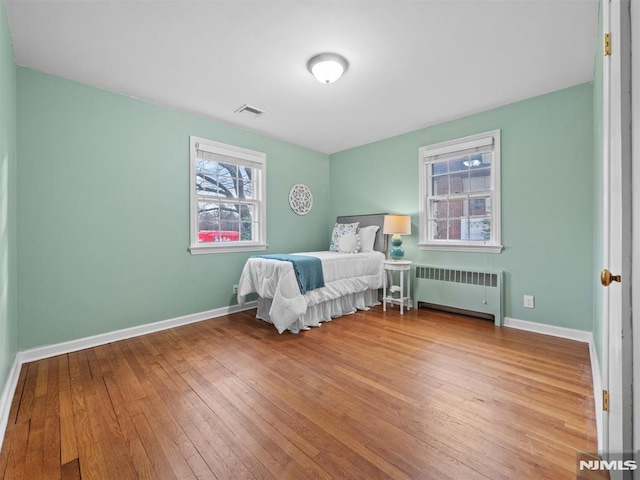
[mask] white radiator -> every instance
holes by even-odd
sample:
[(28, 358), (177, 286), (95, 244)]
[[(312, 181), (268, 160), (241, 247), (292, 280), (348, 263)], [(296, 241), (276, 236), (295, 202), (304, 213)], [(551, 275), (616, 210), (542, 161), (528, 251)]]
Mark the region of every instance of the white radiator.
[(418, 303), (425, 303), (435, 308), (444, 307), (449, 310), (454, 309), (470, 315), (478, 313), (485, 317), (491, 314), (496, 325), (502, 325), (503, 317), (503, 272), (483, 272), (448, 268), (425, 265), (416, 265), (414, 271), (414, 307), (418, 309)]

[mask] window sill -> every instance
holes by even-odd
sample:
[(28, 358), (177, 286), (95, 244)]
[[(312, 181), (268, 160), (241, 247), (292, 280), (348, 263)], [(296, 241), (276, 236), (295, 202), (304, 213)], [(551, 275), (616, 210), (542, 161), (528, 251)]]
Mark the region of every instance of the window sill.
[(420, 250), (441, 251), (466, 252), (477, 253), (493, 253), (498, 254), (502, 252), (505, 246), (501, 245), (480, 245), (458, 244), (438, 244), (429, 243), (425, 244), (419, 244)]
[(223, 242), (216, 245), (206, 244), (199, 244), (190, 246), (189, 251), (192, 255), (207, 254), (240, 252), (261, 251), (266, 250), (268, 246), (267, 244), (252, 243), (246, 244), (237, 244), (235, 245)]

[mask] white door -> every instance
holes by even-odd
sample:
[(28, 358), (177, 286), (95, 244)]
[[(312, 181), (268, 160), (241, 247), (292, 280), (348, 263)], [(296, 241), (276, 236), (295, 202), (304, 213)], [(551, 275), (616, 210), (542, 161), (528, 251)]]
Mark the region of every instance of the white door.
[[(604, 109), (604, 157), (603, 256), (604, 266), (612, 275), (614, 280), (605, 288), (603, 296), (603, 359), (602, 378), (603, 388), (609, 391), (609, 412), (603, 412), (603, 455), (632, 450), (631, 357), (632, 352), (630, 295), (631, 283), (631, 156), (630, 128), (631, 124), (630, 69), (630, 33), (625, 26), (629, 23), (628, 1), (622, 0), (603, 1), (603, 30), (611, 33), (611, 55), (605, 57), (603, 67)], [(622, 472), (611, 471), (611, 479), (622, 478)]]

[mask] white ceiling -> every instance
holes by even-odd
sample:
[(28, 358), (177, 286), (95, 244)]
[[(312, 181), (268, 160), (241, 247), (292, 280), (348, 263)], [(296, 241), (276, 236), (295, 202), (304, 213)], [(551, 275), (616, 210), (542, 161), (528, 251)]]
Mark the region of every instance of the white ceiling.
[[(100, 88), (216, 119), (325, 153), (332, 153), (591, 80), (597, 42), (598, 0), (209, 0), (135, 0), (5, 0), (17, 64)], [(345, 55), (351, 65), (342, 79), (328, 86), (317, 82), (305, 68), (309, 57), (327, 50)], [(254, 118), (234, 113), (244, 103), (266, 110), (267, 114)]]

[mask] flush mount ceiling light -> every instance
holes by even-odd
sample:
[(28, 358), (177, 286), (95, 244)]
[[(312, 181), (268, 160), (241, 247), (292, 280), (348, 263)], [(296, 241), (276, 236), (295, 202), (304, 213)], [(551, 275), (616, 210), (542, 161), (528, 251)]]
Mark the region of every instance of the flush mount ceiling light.
[(307, 68), (319, 82), (326, 84), (332, 83), (339, 79), (346, 70), (348, 66), (348, 63), (346, 59), (340, 55), (333, 53), (322, 53), (312, 57), (307, 64)]

